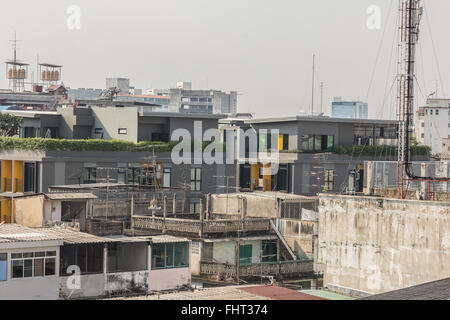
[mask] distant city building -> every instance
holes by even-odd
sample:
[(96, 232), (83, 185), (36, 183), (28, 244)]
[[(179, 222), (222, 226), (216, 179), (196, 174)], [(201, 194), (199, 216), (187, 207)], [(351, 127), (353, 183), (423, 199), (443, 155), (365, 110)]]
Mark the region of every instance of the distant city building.
[(368, 104), (363, 102), (357, 101), (345, 101), (340, 98), (335, 98), (332, 104), (332, 117), (335, 118), (358, 119), (368, 119)]
[[(432, 148), (431, 153), (437, 155), (447, 154), (449, 150), (443, 150), (444, 146), (448, 149), (448, 145), (447, 140), (450, 136), (450, 128), (449, 115), (450, 99), (428, 99), (426, 106), (419, 109), (418, 113), (420, 114), (418, 118), (416, 112), (416, 119), (415, 123), (416, 127), (416, 133), (419, 132), (420, 136), (419, 142), (420, 142)], [(423, 113), (423, 121), (420, 116)]]
[(119, 89), (120, 90), (120, 94), (129, 94), (130, 90), (130, 79), (126, 78), (107, 78), (106, 81), (106, 89), (112, 88), (115, 87)]
[(85, 100), (98, 98), (101, 94), (103, 90), (102, 89), (86, 88), (70, 89), (69, 87), (68, 92), (68, 96), (69, 100), (80, 100), (78, 99)]
[(193, 114), (237, 114), (237, 92), (233, 91), (229, 92), (225, 92), (217, 90), (192, 90), (192, 82), (177, 82), (176, 88), (170, 89), (157, 89), (149, 90), (148, 93), (155, 96), (170, 96), (170, 104), (169, 111)]

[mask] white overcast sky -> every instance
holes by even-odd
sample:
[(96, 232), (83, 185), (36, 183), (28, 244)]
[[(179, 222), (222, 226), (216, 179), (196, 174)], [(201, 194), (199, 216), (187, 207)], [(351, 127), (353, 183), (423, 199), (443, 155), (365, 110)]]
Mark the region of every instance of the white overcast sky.
[[(41, 61), (64, 65), (63, 80), (66, 86), (104, 88), (106, 77), (129, 77), (134, 86), (145, 89), (173, 87), (178, 80), (191, 81), (196, 89), (210, 88), (239, 91), (239, 112), (254, 112), (259, 117), (296, 115), (302, 110), (310, 111), (312, 54), (317, 54), (316, 111), (320, 106), (319, 82), (324, 82), (324, 111), (329, 112), (332, 97), (368, 100), (371, 118), (391, 118), (395, 115), (394, 104), (395, 86), (390, 97), (385, 97), (391, 86), (395, 72), (390, 54), (393, 42), (398, 1), (390, 0), (144, 0), (113, 1), (109, 0), (0, 0), (0, 61), (10, 59), (12, 55), (10, 41), (16, 32), (20, 41), (19, 58), (31, 64), (31, 69), (35, 71), (37, 53)], [(433, 91), (440, 77), (433, 52), (429, 28), (434, 40), (443, 81), (439, 83), (439, 95), (444, 95), (444, 90), (450, 92), (450, 47), (448, 39), (450, 28), (450, 0), (425, 0), (429, 21), (424, 17), (422, 24), (421, 50), (418, 59), (418, 79), (422, 93), (417, 93), (418, 103), (423, 104), (425, 95)], [(382, 30), (370, 30), (365, 26), (369, 15), (365, 12), (370, 5), (381, 6)], [(66, 25), (68, 17), (66, 10), (71, 4), (81, 7), (81, 30), (69, 30)], [(378, 50), (383, 38), (380, 55), (370, 92), (368, 89)], [(0, 88), (8, 87), (7, 78), (3, 74), (0, 78)]]

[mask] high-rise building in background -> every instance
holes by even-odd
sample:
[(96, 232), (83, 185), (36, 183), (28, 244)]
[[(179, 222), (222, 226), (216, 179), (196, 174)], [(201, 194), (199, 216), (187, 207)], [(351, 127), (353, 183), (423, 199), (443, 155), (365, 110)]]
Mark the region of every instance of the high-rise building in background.
[(334, 98), (334, 100), (332, 103), (332, 117), (335, 118), (358, 119), (368, 119), (368, 104), (360, 101), (350, 101), (342, 100), (342, 98)]
[(115, 87), (119, 89), (120, 90), (120, 94), (129, 94), (130, 88), (130, 79), (126, 78), (107, 78), (106, 81), (106, 89), (112, 88)]
[(225, 92), (218, 90), (192, 90), (192, 82), (177, 82), (176, 88), (168, 89), (154, 89), (149, 91), (148, 93), (155, 96), (170, 96), (170, 104), (169, 108), (171, 112), (178, 112), (192, 114), (237, 114), (237, 92), (233, 91), (229, 92)]
[(450, 99), (436, 99), (428, 99), (426, 106), (418, 109), (415, 119), (415, 126), (416, 138), (418, 142), (431, 147), (431, 153), (437, 155), (443, 155), (448, 154), (448, 139), (450, 136), (450, 126), (449, 115)]

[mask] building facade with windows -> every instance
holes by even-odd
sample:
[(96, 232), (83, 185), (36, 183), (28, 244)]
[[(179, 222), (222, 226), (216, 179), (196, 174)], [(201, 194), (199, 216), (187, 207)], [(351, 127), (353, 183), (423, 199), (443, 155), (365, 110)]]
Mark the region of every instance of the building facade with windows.
[(331, 111), (332, 109), (332, 118), (360, 119), (368, 119), (368, 104), (360, 101), (344, 101), (339, 98), (332, 102)]
[(59, 298), (59, 271), (60, 247), (63, 243), (61, 238), (44, 234), (33, 229), (14, 224), (5, 224), (0, 226), (0, 300), (55, 300)]
[[(336, 154), (336, 147), (367, 146), (379, 146), (384, 145), (393, 146), (397, 145), (397, 125), (396, 121), (373, 120), (341, 119), (317, 116), (311, 117), (298, 116), (281, 118), (238, 120), (231, 122), (226, 119), (219, 122), (227, 148), (232, 148), (231, 142), (227, 140), (227, 131), (235, 133), (234, 144), (236, 149), (241, 143), (240, 139), (245, 139), (245, 151), (240, 154), (237, 167), (236, 184), (242, 191), (279, 191), (301, 195), (314, 195), (320, 192), (331, 192), (362, 191), (363, 181), (363, 175), (356, 173), (363, 170), (364, 160), (373, 158), (378, 156), (363, 156), (359, 154)], [(279, 149), (279, 165), (276, 174), (269, 169), (273, 167), (270, 161), (253, 160), (248, 146), (256, 146), (258, 155), (268, 150)], [(253, 138), (236, 134), (240, 130), (247, 133), (254, 132)], [(386, 157), (393, 160), (397, 155), (381, 154), (377, 157)], [(351, 172), (353, 180), (349, 177)]]
[(450, 136), (450, 115), (449, 111), (450, 105), (450, 99), (428, 99), (426, 106), (419, 108), (416, 114), (415, 122), (416, 134), (420, 135), (417, 140), (423, 144), (431, 147), (431, 154), (443, 156), (449, 152), (447, 140)]

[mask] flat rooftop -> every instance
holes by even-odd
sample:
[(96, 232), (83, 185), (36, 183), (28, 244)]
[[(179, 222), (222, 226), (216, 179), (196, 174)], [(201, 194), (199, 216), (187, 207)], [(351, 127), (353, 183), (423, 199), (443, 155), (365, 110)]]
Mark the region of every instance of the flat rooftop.
[(340, 123), (363, 124), (383, 124), (396, 125), (399, 121), (391, 120), (367, 119), (358, 119), (336, 118), (320, 116), (288, 116), (290, 117), (266, 118), (252, 119), (244, 120), (244, 123), (249, 124), (267, 123), (288, 122), (317, 122)]

